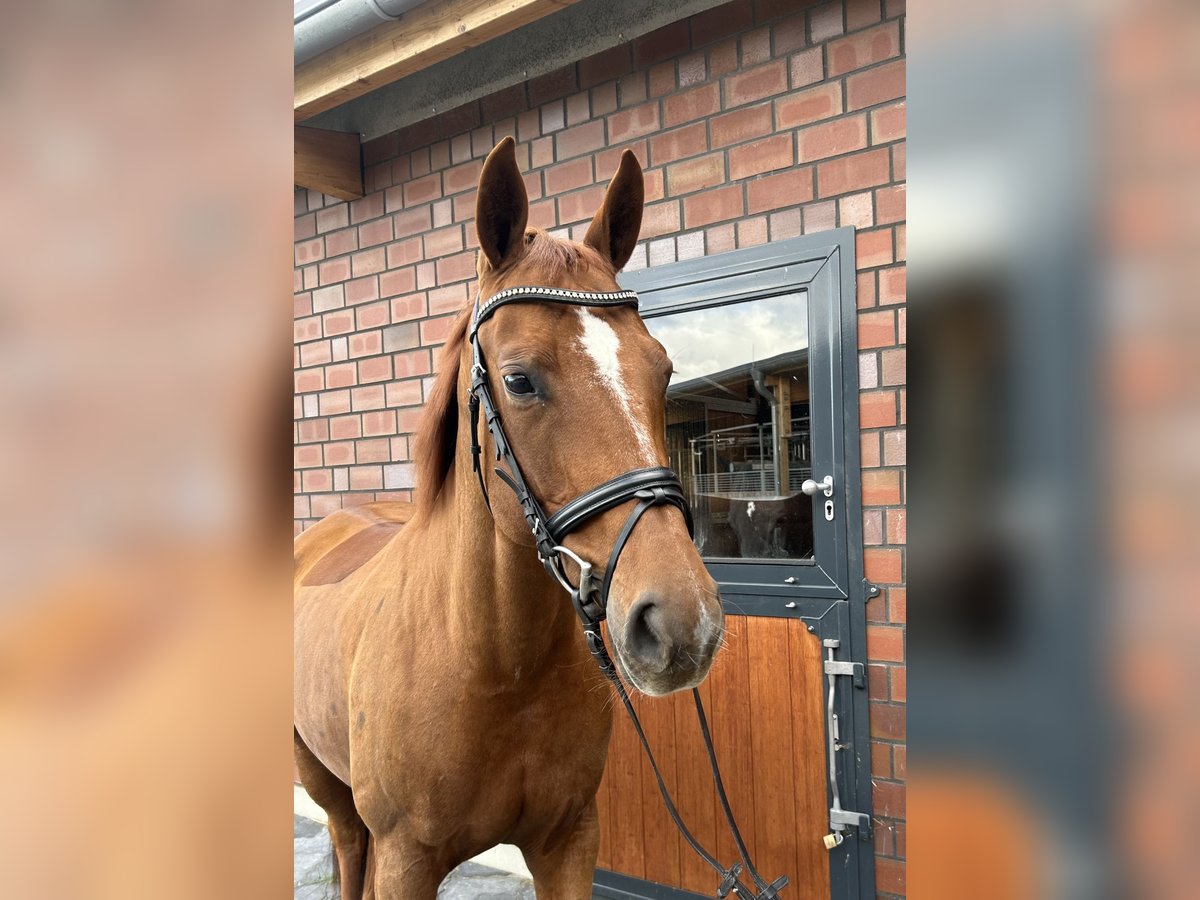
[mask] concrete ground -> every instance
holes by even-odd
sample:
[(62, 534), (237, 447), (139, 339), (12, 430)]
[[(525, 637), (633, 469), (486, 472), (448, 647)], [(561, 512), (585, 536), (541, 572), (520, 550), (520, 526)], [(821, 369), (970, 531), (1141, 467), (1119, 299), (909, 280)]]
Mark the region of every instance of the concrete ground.
[[(326, 826), (319, 821), (300, 815), (294, 815), (294, 900), (338, 900), (338, 891), (332, 880), (332, 862), (330, 841)], [(532, 883), (527, 877), (498, 870), (473, 862), (467, 862), (455, 869), (442, 884), (438, 893), (439, 900), (534, 900), (535, 894)]]

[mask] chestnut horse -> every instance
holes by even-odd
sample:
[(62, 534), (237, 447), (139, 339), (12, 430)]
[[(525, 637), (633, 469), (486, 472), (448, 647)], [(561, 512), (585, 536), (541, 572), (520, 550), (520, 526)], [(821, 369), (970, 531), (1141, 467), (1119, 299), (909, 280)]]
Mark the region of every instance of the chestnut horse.
[[(302, 534), (295, 544), (295, 754), (301, 778), (312, 798), (327, 811), (344, 897), (431, 898), (453, 866), (499, 843), (516, 844), (525, 856), (539, 898), (590, 898), (599, 834), (596, 801), (611, 728), (611, 690), (585, 645), (572, 604), (540, 563), (519, 503), (489, 465), (484, 465), (490, 512), (472, 469), (467, 408), (471, 366), (468, 308), (451, 328), (416, 446), (417, 503), (381, 502), (335, 513)], [(664, 420), (671, 361), (631, 306), (597, 308), (528, 303), (499, 308), (477, 333), (505, 431), (533, 493), (549, 514), (596, 485), (635, 468), (667, 465)], [(697, 685), (708, 671), (724, 625), (717, 589), (693, 545), (680, 510), (664, 504), (648, 509), (626, 544), (611, 585), (607, 627), (619, 670), (638, 690), (658, 695)], [(608, 293), (636, 244), (642, 215), (644, 180), (638, 160), (627, 150), (582, 243), (558, 239), (527, 225), (528, 200), (511, 137), (494, 147), (481, 171), (476, 214), (479, 297), (520, 285)], [(605, 562), (631, 506), (627, 503), (595, 517), (564, 540), (584, 560)], [(494, 459), (491, 437), (484, 434), (483, 460)]]

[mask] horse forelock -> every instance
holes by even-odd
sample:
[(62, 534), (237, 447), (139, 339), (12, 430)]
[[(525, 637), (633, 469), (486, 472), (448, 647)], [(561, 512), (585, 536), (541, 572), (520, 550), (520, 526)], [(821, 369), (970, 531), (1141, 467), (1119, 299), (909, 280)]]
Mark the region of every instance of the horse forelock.
[[(419, 511), (428, 512), (441, 492), (455, 457), (459, 416), (458, 384), (467, 332), (474, 306), (472, 300), (460, 313), (452, 325), (442, 350), (440, 368), (424, 410), (414, 449), (416, 500)], [(498, 271), (491, 271), (481, 253), (480, 284), (485, 285), (489, 295), (505, 288), (518, 285), (569, 287), (604, 290), (615, 284), (615, 273), (610, 259), (589, 245), (556, 238), (539, 229), (529, 227), (525, 236), (525, 249), (517, 259)]]

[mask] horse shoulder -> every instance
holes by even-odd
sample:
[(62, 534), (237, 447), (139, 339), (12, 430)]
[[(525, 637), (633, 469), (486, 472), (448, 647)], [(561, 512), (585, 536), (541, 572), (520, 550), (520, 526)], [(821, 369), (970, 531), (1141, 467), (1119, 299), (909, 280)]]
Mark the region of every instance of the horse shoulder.
[(412, 518), (415, 512), (414, 504), (403, 501), (382, 501), (338, 511), (325, 518), (298, 536), (294, 545), (294, 582), (297, 587), (332, 584), (342, 581), (378, 554)]

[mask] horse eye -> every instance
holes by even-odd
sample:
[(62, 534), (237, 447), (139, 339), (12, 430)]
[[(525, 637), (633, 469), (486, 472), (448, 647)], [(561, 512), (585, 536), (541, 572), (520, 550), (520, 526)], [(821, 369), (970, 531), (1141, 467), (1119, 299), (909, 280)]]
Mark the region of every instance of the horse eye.
[(506, 374), (503, 379), (506, 389), (510, 394), (517, 395), (522, 395), (534, 393), (534, 387), (525, 374)]

